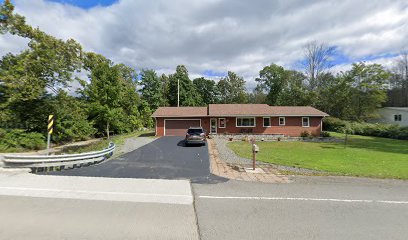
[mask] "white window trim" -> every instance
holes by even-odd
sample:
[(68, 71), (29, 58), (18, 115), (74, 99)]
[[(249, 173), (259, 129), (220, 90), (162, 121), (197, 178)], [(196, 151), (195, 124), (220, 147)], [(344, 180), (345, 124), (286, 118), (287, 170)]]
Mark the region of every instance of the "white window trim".
[[(302, 124), (301, 122), (302, 126), (303, 127), (310, 127), (310, 118), (308, 117), (302, 117)], [(308, 119), (308, 125), (306, 126), (303, 125), (303, 121), (304, 123), (303, 119)]]
[[(263, 127), (271, 127), (272, 123), (271, 125), (271, 118), (269, 117), (263, 117)], [(265, 126), (264, 118), (265, 119), (269, 119), (269, 126)]]
[[(218, 127), (221, 128), (226, 128), (226, 118), (218, 118)], [(224, 127), (221, 127), (221, 119), (225, 120), (224, 121)]]
[[(248, 128), (249, 127), (256, 127), (256, 118), (254, 117), (236, 117), (236, 127)], [(250, 119), (254, 119), (254, 125), (252, 126), (238, 126), (237, 123), (238, 119), (248, 119), (246, 118)]]
[[(279, 120), (279, 126), (285, 126), (286, 124), (286, 118), (284, 117), (279, 117), (278, 121)], [(283, 123), (282, 125), (280, 120), (283, 119)]]

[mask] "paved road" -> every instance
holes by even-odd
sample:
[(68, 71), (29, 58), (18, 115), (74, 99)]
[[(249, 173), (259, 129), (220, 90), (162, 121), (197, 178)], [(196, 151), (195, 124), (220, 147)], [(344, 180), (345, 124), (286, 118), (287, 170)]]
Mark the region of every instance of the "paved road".
[(158, 180), (122, 179), (49, 176), (39, 176), (27, 174), (14, 175), (0, 175), (0, 239), (11, 239), (15, 240), (24, 239), (42, 240), (67, 239), (194, 239), (199, 239), (193, 203), (193, 198), (189, 182), (184, 180)]
[(79, 176), (123, 178), (134, 178), (157, 179), (189, 179), (195, 183), (215, 183), (227, 181), (226, 180), (210, 173), (209, 164), (208, 146), (190, 146), (185, 148), (182, 137), (162, 137), (158, 139), (118, 158), (101, 164), (92, 166), (58, 172), (50, 172), (45, 174), (52, 175)]
[(408, 233), (408, 182), (351, 178), (321, 177), (307, 177), (298, 179), (292, 184), (268, 184), (231, 181), (214, 185), (202, 185), (194, 184), (193, 189), (195, 196), (195, 205), (201, 235), (201, 239), (343, 239), (407, 239)]

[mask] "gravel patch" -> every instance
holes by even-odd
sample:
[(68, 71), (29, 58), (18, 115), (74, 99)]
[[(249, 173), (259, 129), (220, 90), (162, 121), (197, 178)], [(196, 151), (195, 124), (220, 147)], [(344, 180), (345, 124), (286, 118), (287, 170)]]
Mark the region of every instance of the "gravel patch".
[(149, 143), (150, 143), (157, 139), (156, 138), (148, 137), (134, 137), (130, 138), (126, 138), (123, 145), (118, 147), (117, 154), (120, 155), (124, 154), (125, 153), (131, 152)]
[[(237, 156), (227, 145), (228, 141), (224, 138), (216, 136), (214, 136), (214, 140), (219, 153), (219, 157), (224, 161), (229, 164), (244, 165), (251, 165), (253, 160), (245, 158)], [(256, 161), (257, 166), (258, 165), (266, 165), (271, 166), (277, 169), (277, 170), (294, 172), (302, 174), (323, 174), (327, 172), (308, 169), (288, 166), (279, 165), (275, 164)]]

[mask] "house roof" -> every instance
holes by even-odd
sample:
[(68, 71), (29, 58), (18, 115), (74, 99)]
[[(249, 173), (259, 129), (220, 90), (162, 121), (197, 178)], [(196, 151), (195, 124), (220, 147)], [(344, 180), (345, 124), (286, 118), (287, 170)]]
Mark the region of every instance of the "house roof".
[(210, 116), (227, 116), (246, 115), (250, 116), (255, 115), (266, 115), (270, 114), (271, 110), (269, 105), (265, 104), (210, 104), (208, 107)]
[(288, 116), (329, 116), (328, 114), (321, 111), (313, 107), (309, 106), (271, 106), (271, 115)]
[(152, 117), (182, 117), (201, 116), (208, 116), (207, 111), (207, 107), (160, 107), (153, 113)]
[(329, 115), (312, 107), (308, 106), (270, 106), (266, 104), (211, 104), (207, 107), (160, 107), (154, 112), (153, 117), (183, 117), (206, 116), (319, 116), (323, 117)]

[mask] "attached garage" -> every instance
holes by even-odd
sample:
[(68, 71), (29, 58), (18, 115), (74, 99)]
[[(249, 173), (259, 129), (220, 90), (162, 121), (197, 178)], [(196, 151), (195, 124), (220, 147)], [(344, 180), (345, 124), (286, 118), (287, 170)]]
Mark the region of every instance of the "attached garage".
[(164, 122), (164, 135), (167, 136), (185, 136), (186, 133), (188, 128), (193, 127), (200, 127), (201, 125), (201, 120), (199, 119), (165, 119)]

